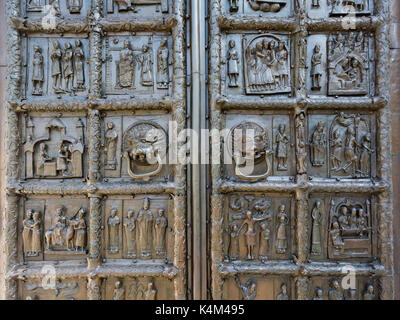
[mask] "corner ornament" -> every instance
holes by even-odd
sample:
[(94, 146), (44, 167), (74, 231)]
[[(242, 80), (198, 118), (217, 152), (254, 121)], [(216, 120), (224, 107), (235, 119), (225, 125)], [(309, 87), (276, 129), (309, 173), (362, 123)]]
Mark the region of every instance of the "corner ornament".
[(167, 133), (158, 125), (150, 121), (144, 121), (133, 124), (125, 133), (124, 140), (124, 149), (123, 156), (126, 161), (126, 168), (129, 176), (134, 179), (139, 179), (148, 180), (152, 177), (159, 174), (162, 170), (167, 148)]

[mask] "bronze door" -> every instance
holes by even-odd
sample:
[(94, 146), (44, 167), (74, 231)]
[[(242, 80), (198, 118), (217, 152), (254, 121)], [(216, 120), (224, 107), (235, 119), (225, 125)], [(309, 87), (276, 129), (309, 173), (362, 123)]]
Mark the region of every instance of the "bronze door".
[[(389, 5), (387, 0), (347, 1), (355, 9), (350, 16), (344, 1), (300, 0), (31, 0), (7, 0), (8, 32), (8, 95), (6, 99), (6, 188), (3, 196), (2, 283), (1, 297), (8, 299), (40, 299), (141, 300), (176, 299), (301, 299), (393, 299), (394, 293), (390, 116), (389, 112)], [(185, 129), (192, 128), (195, 135), (186, 134)]]
[[(342, 1), (307, 0), (303, 1), (211, 0), (209, 4), (209, 111), (211, 128), (224, 128), (228, 135), (214, 138), (213, 147), (221, 142), (222, 148), (213, 148), (211, 159), (221, 157), (220, 164), (212, 165), (208, 232), (210, 248), (209, 278), (212, 299), (334, 299), (393, 299), (393, 262), (391, 220), (390, 130), (388, 108), (388, 5), (388, 1), (356, 1), (352, 19)], [(222, 149), (231, 157), (230, 163), (224, 162)], [(249, 154), (253, 156), (250, 169), (246, 171)], [(243, 145), (250, 139), (254, 144)]]

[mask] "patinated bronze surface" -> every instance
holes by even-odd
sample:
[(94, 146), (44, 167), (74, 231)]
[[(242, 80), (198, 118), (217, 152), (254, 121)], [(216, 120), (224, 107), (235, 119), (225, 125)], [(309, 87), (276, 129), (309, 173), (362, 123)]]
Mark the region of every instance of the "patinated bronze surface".
[[(214, 299), (327, 300), (361, 300), (394, 299), (393, 241), (392, 226), (391, 128), (389, 110), (389, 3), (385, 0), (326, 1), (320, 0), (208, 0), (208, 45), (202, 50), (202, 58), (208, 56), (208, 101), (203, 120), (212, 129), (227, 129), (228, 140), (220, 139), (231, 161), (209, 165), (209, 181), (200, 186), (208, 191), (207, 215), (200, 223), (209, 229), (200, 232), (206, 238), (204, 253), (194, 250), (198, 235), (191, 223), (201, 214), (193, 209), (189, 197), (201, 197), (187, 189), (189, 165), (168, 163), (171, 121), (178, 132), (202, 120), (191, 116), (190, 99), (185, 96), (191, 89), (186, 21), (192, 8), (183, 0), (7, 0), (8, 32), (8, 95), (6, 101), (6, 172), (2, 242), (3, 297), (7, 299), (50, 299), (131, 300), (188, 299), (201, 296)], [(209, 293), (192, 292), (201, 288), (193, 283), (195, 269), (209, 276), (201, 279)], [(342, 281), (350, 267), (355, 273), (355, 288), (343, 288)], [(355, 6), (355, 27), (344, 22), (348, 4)], [(254, 152), (254, 169), (249, 173), (242, 163)], [(49, 289), (42, 286), (54, 270), (54, 285)], [(256, 143), (247, 150), (247, 144), (253, 133)], [(217, 150), (210, 148), (212, 160), (220, 156)], [(206, 259), (199, 269), (190, 263)], [(185, 139), (179, 139), (177, 148), (185, 145)]]

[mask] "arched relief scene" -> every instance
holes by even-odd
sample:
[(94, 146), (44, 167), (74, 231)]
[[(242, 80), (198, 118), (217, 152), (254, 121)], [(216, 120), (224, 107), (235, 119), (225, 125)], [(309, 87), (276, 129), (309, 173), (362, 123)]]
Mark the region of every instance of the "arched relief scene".
[(173, 224), (174, 220), (172, 204), (168, 196), (144, 195), (137, 195), (134, 199), (121, 196), (116, 196), (108, 198), (104, 207), (104, 255), (109, 263), (137, 262), (142, 261), (164, 263), (171, 262), (173, 258), (174, 242)]
[(103, 74), (104, 91), (105, 97), (114, 98), (118, 98), (128, 97), (132, 98), (142, 96), (148, 98), (151, 96), (159, 98), (172, 95), (172, 77), (173, 73), (172, 58), (172, 40), (170, 34), (141, 32), (135, 33), (132, 37), (132, 33), (114, 33), (110, 32), (103, 42), (104, 49), (103, 58), (104, 63)]
[(172, 173), (171, 168), (168, 164), (169, 158), (169, 136), (168, 138), (170, 116), (165, 114), (156, 113), (152, 114), (138, 113), (134, 116), (127, 114), (108, 112), (104, 119), (103, 127), (104, 141), (103, 157), (105, 179), (111, 182), (125, 181), (134, 182), (150, 182), (160, 181), (167, 182), (172, 180)]
[(334, 0), (330, 1), (318, 0), (306, 0), (306, 4), (307, 14), (309, 17), (314, 19), (319, 18), (324, 18), (332, 16), (335, 17), (348, 15), (350, 11), (350, 13), (356, 16), (368, 16), (372, 14), (374, 10), (374, 0), (353, 0), (349, 1), (345, 0)]
[(66, 100), (73, 99), (83, 99), (87, 98), (89, 82), (89, 46), (87, 35), (73, 35), (67, 34), (60, 39), (51, 35), (32, 34), (22, 40), (23, 58), (23, 67), (22, 81), (23, 95), (25, 99), (42, 99), (48, 97)]
[(87, 166), (86, 162), (87, 142), (87, 133), (86, 116), (79, 117), (75, 114), (54, 114), (52, 118), (49, 115), (43, 116), (38, 113), (31, 113), (21, 117), (21, 121), (23, 125), (22, 132), (22, 136), (24, 137), (23, 152), (24, 157), (22, 158), (24, 165), (23, 176), (27, 179), (68, 179), (77, 178), (84, 179)]
[[(295, 175), (294, 142), (294, 133), (289, 114), (271, 113), (258, 114), (230, 113), (224, 115), (225, 124), (228, 132), (224, 144), (225, 155), (227, 159), (225, 166), (225, 179), (233, 181), (239, 181), (243, 182), (272, 180), (289, 181), (291, 176)], [(254, 152), (254, 161), (248, 157)], [(254, 141), (254, 150), (250, 150), (252, 145), (251, 141)]]
[(376, 138), (374, 134), (376, 131), (376, 122), (374, 114), (359, 112), (338, 111), (334, 114), (326, 113), (310, 113), (308, 117), (308, 134), (309, 156), (309, 174), (315, 178), (320, 179), (374, 179), (376, 176), (376, 161), (377, 157)]
[(80, 197), (65, 197), (61, 200), (56, 197), (46, 196), (48, 197), (36, 197), (27, 199), (21, 207), (19, 221), (18, 245), (21, 250), (20, 262), (35, 261), (85, 260), (88, 251), (89, 239), (89, 205), (88, 200)]
[(274, 195), (248, 194), (231, 194), (225, 198), (225, 213), (223, 225), (224, 233), (224, 261), (228, 264), (240, 264), (263, 263), (273, 260), (284, 260), (291, 259), (293, 251), (295, 220), (294, 207), (290, 197), (278, 197)]
[(293, 11), (294, 5), (293, 0), (222, 0), (225, 12), (233, 15), (237, 14), (256, 15), (260, 14), (264, 17), (272, 18), (275, 17), (288, 17), (293, 15)]
[(74, 278), (72, 279), (56, 280), (54, 287), (49, 286), (49, 288), (43, 286), (41, 281), (29, 280), (26, 281), (18, 280), (21, 294), (21, 300), (87, 300), (86, 279), (78, 278)]

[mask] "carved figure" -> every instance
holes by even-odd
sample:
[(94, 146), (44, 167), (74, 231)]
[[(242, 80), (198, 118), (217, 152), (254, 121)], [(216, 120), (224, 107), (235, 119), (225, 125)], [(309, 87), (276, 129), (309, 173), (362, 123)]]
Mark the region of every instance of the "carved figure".
[(69, 223), (73, 225), (75, 234), (75, 250), (78, 251), (84, 252), (86, 247), (87, 233), (87, 226), (85, 218), (86, 211), (82, 208), (78, 211), (78, 215), (76, 219)]
[(125, 288), (122, 284), (121, 281), (116, 281), (114, 285), (113, 296), (113, 300), (125, 300)]
[(286, 206), (282, 204), (279, 207), (279, 211), (277, 216), (278, 224), (276, 236), (276, 253), (281, 254), (287, 253), (288, 245), (287, 227), (289, 220), (286, 211)]
[(166, 217), (165, 216), (165, 210), (163, 209), (159, 209), (158, 211), (158, 215), (155, 220), (154, 227), (154, 237), (155, 253), (157, 256), (164, 257), (166, 254), (166, 230), (168, 225), (168, 221)]
[(106, 160), (105, 169), (111, 170), (115, 170), (117, 165), (117, 160), (116, 158), (117, 154), (118, 134), (114, 124), (115, 123), (109, 122), (107, 124), (107, 129), (105, 135), (105, 139), (106, 147), (105, 145), (106, 156)]
[(82, 6), (82, 0), (67, 0), (67, 9), (69, 10), (70, 14), (79, 14), (81, 10)]
[(59, 150), (57, 156), (57, 171), (60, 171), (61, 175), (63, 176), (67, 175), (68, 167), (68, 162), (72, 161), (70, 159), (70, 157), (68, 147), (61, 142), (60, 142), (59, 146)]
[(329, 300), (343, 300), (343, 293), (341, 289), (340, 288), (339, 282), (337, 279), (333, 279), (330, 286), (332, 287), (329, 289), (328, 296)]
[(363, 300), (375, 300), (374, 286), (370, 284), (368, 284), (366, 289), (363, 294)]
[(32, 94), (35, 95), (41, 95), (43, 94), (44, 72), (44, 64), (42, 52), (41, 48), (35, 44), (32, 62), (32, 77), (33, 89)]
[(239, 8), (239, 6), (238, 1), (240, 0), (228, 0), (229, 2), (230, 12), (237, 12)]
[(296, 118), (296, 144), (297, 150), (296, 149), (297, 164), (297, 170), (299, 174), (303, 174), (307, 172), (307, 167), (306, 160), (307, 154), (306, 150), (305, 129), (305, 117), (304, 113), (300, 113)]
[(321, 207), (321, 203), (320, 201), (316, 201), (314, 207), (312, 211), (312, 240), (311, 253), (312, 255), (316, 255), (318, 256), (322, 254), (321, 233), (321, 224), (323, 212)]
[(355, 289), (349, 289), (348, 292), (348, 297), (347, 295), (346, 300), (357, 300), (357, 293)]
[(50, 4), (56, 16), (61, 16), (61, 13), (59, 0), (49, 0), (49, 4)]
[(168, 89), (169, 85), (169, 53), (168, 44), (167, 40), (162, 40), (160, 44), (160, 48), (158, 49), (157, 56), (157, 63), (158, 61), (157, 70), (157, 87), (160, 89)]
[(124, 220), (125, 234), (126, 239), (127, 257), (130, 258), (136, 258), (136, 222), (137, 218), (133, 209), (129, 209), (131, 210), (128, 210), (127, 216)]
[(270, 245), (271, 232), (270, 232), (267, 221), (260, 224), (261, 230), (260, 234), (259, 253), (259, 259), (264, 262), (268, 259), (268, 256)]
[(85, 89), (85, 56), (82, 43), (80, 40), (76, 40), (75, 43), (75, 47), (73, 55), (74, 61), (74, 71), (76, 82), (76, 90), (80, 91), (84, 91)]
[(341, 237), (339, 226), (340, 225), (336, 222), (334, 222), (330, 231), (330, 237), (332, 245), (334, 248), (340, 251), (342, 251), (344, 246), (344, 243)]
[(109, 239), (109, 247), (108, 249), (111, 254), (115, 254), (119, 252), (120, 248), (120, 220), (118, 216), (118, 209), (114, 207), (115, 208), (111, 208), (110, 215), (107, 222), (108, 223)]
[(148, 197), (144, 199), (143, 207), (139, 211), (137, 221), (138, 231), (139, 235), (138, 236), (140, 253), (142, 257), (150, 257), (151, 253), (151, 237), (154, 217), (150, 209), (150, 201)]
[(276, 300), (289, 300), (289, 296), (287, 290), (287, 285), (284, 283), (282, 283), (281, 286), (281, 292), (277, 294)]
[(324, 131), (324, 123), (322, 122), (318, 122), (317, 126), (312, 136), (311, 145), (311, 159), (312, 165), (317, 167), (322, 166), (325, 164), (325, 160), (326, 140), (326, 135)]
[(238, 87), (239, 67), (239, 55), (237, 50), (236, 49), (236, 43), (234, 40), (230, 40), (229, 43), (229, 49), (227, 54), (228, 66), (229, 86), (230, 87)]
[(34, 256), (38, 256), (41, 254), (42, 250), (42, 223), (39, 212), (34, 212), (33, 215), (33, 222), (31, 227), (32, 229), (32, 238), (31, 245), (32, 243), (31, 251), (31, 255)]
[(316, 44), (314, 48), (314, 52), (311, 58), (311, 70), (310, 75), (311, 73), (311, 89), (314, 90), (320, 90), (321, 88), (322, 67), (322, 53), (320, 53), (320, 45)]
[(360, 13), (364, 14), (369, 13), (369, 0), (341, 0), (339, 1), (332, 1), (332, 9), (331, 14), (344, 14), (348, 13), (348, 9), (349, 5), (353, 9), (355, 14), (359, 14)]
[(278, 128), (278, 131), (275, 140), (276, 145), (277, 143), (276, 155), (278, 164), (277, 165), (277, 170), (280, 171), (285, 171), (289, 168), (287, 167), (288, 149), (289, 139), (285, 133), (286, 127), (284, 124), (280, 124)]
[(279, 41), (278, 44), (278, 49), (276, 55), (276, 73), (275, 77), (279, 77), (279, 87), (283, 89), (284, 88), (289, 86), (288, 77), (289, 77), (288, 52), (283, 41)]
[(251, 9), (255, 11), (270, 12), (274, 13), (279, 12), (282, 8), (286, 6), (286, 4), (287, 0), (276, 0), (278, 1), (270, 0), (247, 0), (248, 3)]
[(33, 211), (32, 209), (28, 209), (23, 220), (23, 227), (22, 236), (25, 256), (30, 257), (28, 256), (33, 256), (32, 243), (32, 234), (33, 230), (32, 227), (34, 223), (33, 218)]
[(332, 151), (331, 156), (331, 160), (332, 170), (336, 171), (340, 169), (342, 164), (341, 157), (342, 148), (343, 146), (343, 142), (340, 136), (339, 130), (335, 130), (333, 133), (333, 139), (331, 142), (331, 147)]
[(369, 164), (370, 156), (374, 151), (374, 150), (370, 148), (371, 142), (371, 137), (370, 133), (367, 133), (367, 134), (363, 136), (362, 141), (360, 147), (360, 160), (359, 171), (361, 175), (361, 177), (368, 177), (369, 173)]
[(120, 53), (120, 59), (118, 64), (117, 62), (117, 86), (124, 88), (131, 88), (134, 84), (134, 52), (130, 47), (130, 43), (128, 40), (124, 40), (124, 49)]
[(66, 92), (71, 92), (72, 90), (73, 85), (74, 81), (74, 75), (73, 56), (74, 52), (73, 51), (71, 43), (67, 42), (66, 45), (63, 55), (63, 74), (65, 81), (65, 88)]
[(256, 288), (256, 284), (253, 279), (249, 279), (246, 283), (242, 284), (237, 276), (235, 276), (235, 280), (237, 284), (237, 285), (240, 289), (241, 290), (242, 300), (254, 300), (257, 294)]
[(59, 93), (62, 92), (61, 82), (62, 80), (62, 69), (61, 62), (63, 55), (60, 45), (58, 41), (54, 41), (53, 44), (53, 51), (51, 52), (52, 68), (53, 85), (53, 89), (55, 93)]
[(144, 294), (145, 300), (156, 300), (157, 291), (158, 290), (154, 287), (153, 282), (149, 282), (148, 285), (147, 290), (145, 292), (145, 296)]
[(153, 86), (153, 66), (152, 55), (147, 45), (142, 46), (142, 54), (137, 57), (138, 61), (141, 66), (141, 82), (142, 86)]
[(323, 291), (322, 289), (318, 287), (318, 288), (315, 289), (315, 297), (314, 295), (313, 300), (325, 300), (323, 296)]

